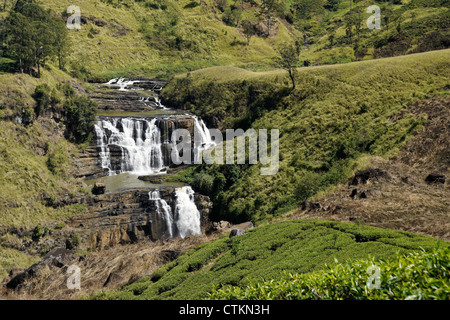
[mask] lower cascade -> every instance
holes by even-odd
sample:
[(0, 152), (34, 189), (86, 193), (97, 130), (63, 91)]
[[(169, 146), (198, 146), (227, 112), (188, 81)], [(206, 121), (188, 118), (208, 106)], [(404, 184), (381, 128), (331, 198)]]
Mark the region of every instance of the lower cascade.
[(175, 213), (175, 222), (180, 236), (184, 238), (189, 235), (201, 235), (200, 217), (200, 213), (196, 206), (194, 201), (194, 197), (195, 193), (189, 185), (185, 187), (179, 188), (176, 189), (176, 197), (177, 197)]
[(149, 193), (149, 198), (151, 201), (155, 201), (157, 213), (160, 219), (165, 221), (166, 228), (165, 237), (172, 238), (177, 236), (184, 238), (190, 235), (202, 235), (201, 226), (201, 215), (195, 203), (195, 193), (189, 185), (181, 188), (177, 188), (175, 192), (176, 199), (173, 211), (171, 207), (165, 200), (161, 198), (159, 190), (154, 190)]

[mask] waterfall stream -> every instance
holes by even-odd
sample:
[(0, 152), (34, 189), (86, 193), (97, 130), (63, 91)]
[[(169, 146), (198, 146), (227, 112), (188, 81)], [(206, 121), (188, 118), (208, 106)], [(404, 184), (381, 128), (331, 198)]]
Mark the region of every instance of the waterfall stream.
[[(187, 129), (192, 135), (193, 149), (191, 157), (194, 163), (200, 163), (203, 151), (215, 145), (211, 138), (210, 133), (204, 122), (196, 117), (181, 113), (173, 116), (159, 116), (152, 118), (131, 116), (127, 117), (101, 116), (95, 126), (96, 138), (96, 144), (100, 160), (99, 163), (101, 167), (109, 172), (109, 176), (124, 174), (139, 175), (143, 176), (166, 173), (169, 166), (180, 159), (180, 152), (172, 154), (172, 150), (177, 148), (176, 136), (174, 132), (177, 128)], [(160, 235), (168, 238), (179, 237), (184, 238), (190, 235), (201, 235), (201, 215), (195, 203), (195, 193), (189, 185), (181, 188), (176, 188), (172, 198), (163, 199), (159, 189), (149, 192), (149, 201), (154, 201), (154, 206), (150, 206), (151, 210), (156, 210), (156, 216), (153, 222)], [(125, 78), (117, 78), (109, 81), (105, 86), (121, 91), (144, 90), (157, 90), (159, 84), (144, 80), (129, 80)], [(167, 110), (158, 97), (142, 95), (137, 100), (149, 108), (153, 103), (157, 109)], [(172, 156), (179, 158), (172, 159)]]
[(195, 194), (190, 186), (179, 188), (177, 188), (175, 193), (176, 199), (174, 209), (174, 214), (172, 209), (165, 200), (161, 198), (159, 190), (154, 190), (149, 193), (149, 198), (151, 201), (155, 201), (158, 216), (165, 222), (166, 230), (165, 235), (170, 238), (177, 236), (184, 238), (190, 235), (201, 235), (201, 220), (200, 213), (195, 203)]
[[(176, 127), (176, 119), (168, 119), (124, 118), (105, 117), (99, 119), (95, 127), (100, 160), (103, 169), (108, 169), (111, 174), (128, 172), (133, 174), (142, 175), (147, 175), (160, 173), (172, 164), (171, 157), (171, 151), (175, 148), (177, 143), (172, 134), (173, 131)], [(203, 121), (194, 117), (194, 136), (196, 148), (194, 151), (194, 160), (199, 161), (202, 151), (214, 145), (210, 137), (209, 131)]]

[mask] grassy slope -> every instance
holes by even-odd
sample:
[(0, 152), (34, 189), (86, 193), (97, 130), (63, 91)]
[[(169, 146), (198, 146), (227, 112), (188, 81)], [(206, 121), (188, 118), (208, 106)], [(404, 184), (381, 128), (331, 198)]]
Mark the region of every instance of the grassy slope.
[[(164, 95), (168, 101), (168, 106), (172, 102), (191, 109), (204, 116), (227, 115), (226, 120), (222, 123), (225, 128), (235, 127), (243, 119), (253, 116), (256, 107), (261, 108), (252, 124), (252, 128), (280, 129), (280, 169), (278, 174), (273, 176), (260, 176), (258, 165), (247, 169), (243, 177), (226, 192), (224, 206), (230, 208), (228, 218), (250, 219), (256, 220), (285, 212), (309, 196), (300, 190), (317, 192), (349, 177), (357, 167), (357, 159), (366, 154), (387, 157), (394, 156), (425, 119), (408, 112), (407, 107), (412, 102), (434, 96), (447, 95), (450, 49), (433, 52), (332, 66), (325, 66), (299, 69), (297, 91), (289, 95), (278, 94), (288, 86), (287, 73), (279, 70), (263, 72), (257, 72), (227, 67), (216, 67), (192, 72), (189, 78), (192, 83), (188, 91), (182, 91), (175, 80), (165, 88)], [(259, 90), (268, 103), (264, 106), (253, 102), (266, 101), (253, 94)], [(403, 111), (403, 117), (393, 117)], [(181, 76), (177, 79), (182, 82), (186, 76)], [(212, 91), (214, 98), (207, 98)]]
[[(397, 252), (404, 253), (420, 249), (431, 250), (436, 244), (436, 239), (419, 235), (345, 223), (309, 220), (301, 220), (270, 224), (251, 230), (248, 234), (234, 238), (223, 237), (219, 239), (199, 246), (155, 272), (151, 278), (146, 277), (118, 291), (98, 293), (95, 297), (101, 299), (195, 299), (204, 298), (214, 287), (227, 285), (244, 286), (252, 281), (264, 279), (281, 279), (284, 273), (305, 273), (324, 268), (325, 264), (334, 265), (337, 258), (341, 262), (355, 261), (369, 256), (377, 259), (394, 257)], [(239, 241), (237, 256), (232, 251), (232, 241)], [(440, 241), (441, 246), (448, 246), (448, 243)]]
[[(197, 6), (188, 6), (194, 2), (189, 0), (175, 1), (171, 0), (163, 1), (167, 6), (166, 10), (152, 8), (145, 5), (146, 2), (155, 4), (152, 0), (141, 2), (127, 1), (120, 5), (114, 5), (98, 0), (91, 1), (84, 0), (76, 2), (87, 21), (80, 31), (70, 31), (73, 47), (71, 51), (69, 69), (84, 67), (90, 75), (89, 79), (99, 81), (118, 76), (164, 76), (211, 66), (228, 65), (256, 69), (266, 69), (273, 65), (272, 58), (276, 56), (276, 50), (282, 42), (303, 39), (306, 33), (311, 44), (303, 47), (300, 61), (308, 60), (312, 65), (356, 61), (354, 45), (347, 42), (343, 20), (349, 9), (349, 1), (342, 1), (338, 11), (325, 13), (314, 17), (310, 20), (295, 22), (303, 28), (300, 32), (285, 20), (277, 19), (272, 37), (253, 37), (249, 46), (245, 45), (246, 39), (238, 28), (224, 24), (223, 15), (213, 0), (200, 1)], [(398, 36), (397, 22), (391, 21), (388, 27), (383, 24), (383, 29), (372, 31), (363, 27), (359, 46), (367, 51), (360, 59), (372, 59), (375, 47), (395, 46), (398, 37), (410, 41), (407, 52), (399, 51), (395, 48), (395, 55), (415, 52), (424, 42), (434, 29), (443, 34), (448, 34), (448, 27), (435, 22), (448, 20), (448, 8), (442, 7), (438, 8), (428, 7), (409, 8), (405, 5), (392, 6), (393, 17), (398, 17), (402, 30)], [(72, 3), (68, 0), (40, 0), (44, 7), (52, 9), (56, 14), (63, 14)], [(256, 21), (258, 10), (256, 6), (250, 7), (247, 4), (241, 18)], [(329, 38), (330, 30), (336, 30), (335, 43), (331, 48)], [(380, 4), (385, 15), (388, 4)], [(362, 24), (368, 18), (369, 14), (362, 14)], [(103, 22), (102, 26), (96, 25), (95, 20)], [(366, 7), (365, 2), (360, 4), (362, 9)]]
[[(253, 64), (260, 64), (275, 55), (274, 47), (281, 42), (292, 39), (292, 34), (281, 25), (276, 37), (267, 39), (254, 37), (250, 47), (241, 44), (231, 45), (236, 41), (244, 42), (245, 38), (240, 34), (236, 28), (225, 25), (216, 14), (211, 1), (205, 1), (206, 6), (202, 5), (192, 8), (183, 8), (192, 1), (167, 1), (169, 8), (165, 10), (148, 8), (139, 3), (133, 3), (129, 6), (112, 6), (98, 0), (92, 1), (84, 0), (77, 2), (83, 17), (89, 17), (88, 24), (82, 26), (82, 30), (70, 32), (73, 45), (70, 60), (83, 65), (92, 74), (100, 77), (104, 80), (114, 76), (124, 75), (150, 76), (154, 75), (167, 76), (168, 73), (181, 72), (213, 65), (228, 64), (242, 65)], [(68, 0), (41, 0), (42, 5), (58, 13), (62, 13), (73, 3)], [(192, 47), (178, 49), (168, 47), (166, 41), (171, 41), (176, 36)], [(160, 27), (174, 16), (178, 18), (178, 24), (172, 28)], [(100, 19), (107, 24), (101, 27), (94, 25), (93, 19)]]
[[(24, 245), (30, 238), (17, 237), (16, 232), (20, 234), (31, 230), (38, 224), (45, 225), (52, 228), (58, 223), (62, 223), (69, 216), (82, 213), (85, 208), (77, 205), (58, 208), (46, 206), (44, 197), (51, 197), (57, 199), (69, 195), (83, 194), (87, 192), (82, 183), (71, 176), (73, 168), (72, 158), (78, 151), (78, 147), (64, 139), (64, 125), (46, 117), (41, 117), (30, 126), (26, 126), (9, 121), (0, 120), (0, 253), (2, 262), (0, 268), (0, 278), (6, 275), (6, 272), (13, 268), (24, 268), (35, 262), (37, 258), (18, 251), (24, 249)], [(51, 71), (43, 70), (42, 78), (38, 79), (22, 74), (6, 74), (0, 75), (0, 111), (5, 118), (21, 114), (22, 109), (33, 108), (35, 103), (31, 95), (38, 84), (45, 83), (54, 89), (58, 83), (74, 80), (65, 74), (51, 67)], [(62, 160), (59, 165), (60, 173), (55, 175), (48, 169), (47, 162), (49, 154), (53, 154), (57, 149)]]

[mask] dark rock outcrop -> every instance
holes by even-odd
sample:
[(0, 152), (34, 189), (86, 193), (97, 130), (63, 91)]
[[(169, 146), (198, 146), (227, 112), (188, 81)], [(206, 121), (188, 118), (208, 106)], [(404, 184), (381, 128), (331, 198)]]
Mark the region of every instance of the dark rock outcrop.
[(116, 273), (111, 272), (109, 275), (103, 286), (103, 287), (107, 287), (106, 288), (120, 285), (124, 280), (121, 276)]
[(23, 286), (26, 281), (30, 279), (39, 275), (41, 269), (46, 266), (50, 268), (62, 268), (70, 265), (74, 260), (75, 256), (73, 252), (69, 250), (63, 248), (57, 247), (47, 253), (41, 261), (33, 265), (22, 272), (16, 272), (12, 273), (12, 277), (6, 285), (8, 289), (18, 290)]
[(388, 174), (384, 171), (380, 169), (376, 168), (372, 168), (370, 169), (364, 170), (356, 172), (355, 176), (351, 179), (350, 184), (351, 185), (367, 184), (371, 181), (374, 180), (378, 180), (382, 178), (386, 178)]
[(445, 175), (440, 174), (436, 173), (432, 173), (428, 175), (425, 180), (428, 184), (445, 184), (446, 179)]
[(229, 238), (236, 237), (234, 236), (239, 236), (243, 235), (247, 233), (247, 231), (240, 229), (232, 229), (229, 235)]

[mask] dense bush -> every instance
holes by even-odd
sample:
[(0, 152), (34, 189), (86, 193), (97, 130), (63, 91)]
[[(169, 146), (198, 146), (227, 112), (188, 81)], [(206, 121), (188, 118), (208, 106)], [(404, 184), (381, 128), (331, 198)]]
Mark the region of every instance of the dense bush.
[(33, 97), (36, 101), (35, 112), (37, 118), (40, 114), (60, 102), (60, 100), (57, 94), (56, 89), (52, 89), (46, 84), (41, 84), (36, 87)]
[[(397, 258), (390, 260), (362, 260), (346, 264), (338, 264), (334, 266), (328, 266), (323, 270), (305, 274), (289, 274), (282, 280), (255, 282), (244, 288), (228, 286), (214, 291), (207, 298), (213, 300), (223, 299), (228, 300), (314, 300), (338, 300), (342, 299), (349, 300), (364, 300), (368, 299), (379, 300), (450, 300), (450, 248), (446, 248), (437, 248), (430, 252), (415, 252), (404, 255), (397, 254)], [(374, 275), (374, 266), (379, 268), (380, 274), (379, 290), (375, 287), (369, 288), (367, 283), (376, 284), (376, 279), (369, 277)]]
[(97, 104), (85, 95), (74, 95), (69, 97), (64, 104), (64, 108), (66, 115), (66, 122), (67, 134), (74, 142), (81, 143), (88, 141), (92, 137), (92, 133), (94, 130), (94, 126), (97, 120), (96, 118), (97, 110)]

